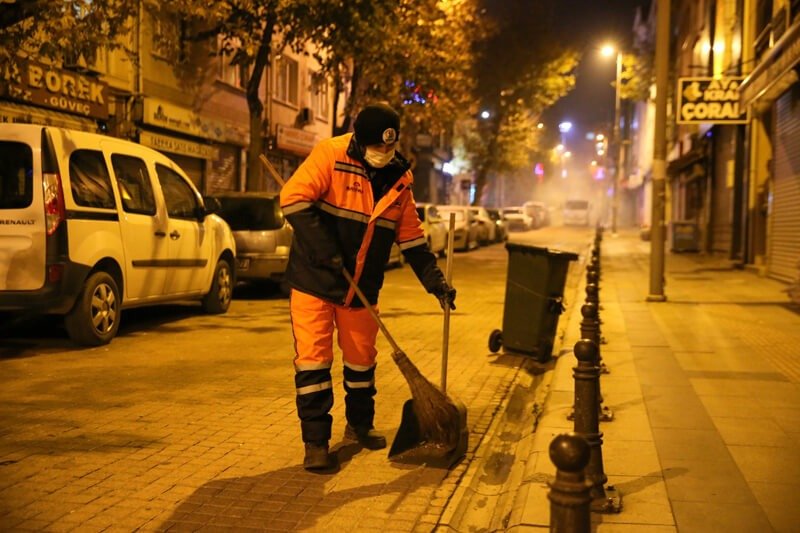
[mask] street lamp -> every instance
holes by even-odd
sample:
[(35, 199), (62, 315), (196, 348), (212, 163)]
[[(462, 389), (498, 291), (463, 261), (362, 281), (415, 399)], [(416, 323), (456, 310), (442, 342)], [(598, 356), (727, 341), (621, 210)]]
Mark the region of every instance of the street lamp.
[(616, 234), (617, 230), (617, 221), (619, 202), (619, 179), (622, 163), (621, 153), (622, 147), (620, 136), (619, 124), (620, 120), (620, 84), (622, 65), (622, 53), (610, 44), (606, 44), (601, 49), (601, 54), (605, 57), (609, 57), (616, 56), (615, 91), (614, 123), (612, 130), (612, 146), (617, 145), (617, 149), (613, 180), (611, 226), (612, 234)]

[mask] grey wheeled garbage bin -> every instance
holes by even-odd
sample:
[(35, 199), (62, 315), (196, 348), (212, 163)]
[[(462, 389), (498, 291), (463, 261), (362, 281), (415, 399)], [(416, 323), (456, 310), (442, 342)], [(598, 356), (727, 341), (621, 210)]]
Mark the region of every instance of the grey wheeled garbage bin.
[(551, 356), (559, 317), (563, 310), (563, 295), (570, 261), (578, 259), (578, 254), (516, 243), (506, 243), (509, 257), (502, 330), (494, 330), (489, 337), (489, 347), (492, 352), (496, 352), (502, 347), (506, 351), (535, 356), (539, 362), (546, 362)]

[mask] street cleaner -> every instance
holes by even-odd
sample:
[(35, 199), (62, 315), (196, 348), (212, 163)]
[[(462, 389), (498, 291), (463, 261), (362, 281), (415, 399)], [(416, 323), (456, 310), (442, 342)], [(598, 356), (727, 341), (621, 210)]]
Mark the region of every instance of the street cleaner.
[(354, 123), (354, 132), (327, 139), (319, 143), (283, 187), (281, 193), (281, 208), (295, 231), (285, 278), (291, 287), (290, 306), (295, 353), (296, 404), (305, 448), (304, 469), (327, 470), (335, 465), (329, 455), (334, 395), (331, 376), (334, 328), (343, 354), (346, 428), (345, 439), (357, 441), (365, 448), (374, 450), (386, 448), (386, 437), (374, 430), (376, 347), (378, 326), (357, 298), (342, 273), (343, 268), (348, 270), (375, 310), (392, 244), (397, 242), (405, 258), (428, 293), (435, 295), (441, 305), (455, 309), (456, 290), (449, 285), (427, 245), (411, 190), (413, 180), (409, 162), (397, 150), (400, 126), (399, 114), (387, 104), (375, 104), (362, 108)]

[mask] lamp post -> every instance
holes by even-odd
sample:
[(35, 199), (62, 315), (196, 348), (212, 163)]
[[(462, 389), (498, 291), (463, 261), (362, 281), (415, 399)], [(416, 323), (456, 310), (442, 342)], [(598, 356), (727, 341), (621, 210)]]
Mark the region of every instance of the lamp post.
[(565, 158), (567, 158), (572, 154), (567, 150), (566, 135), (572, 128), (572, 123), (568, 121), (564, 121), (558, 124), (561, 141), (559, 153), (560, 153), (561, 173), (561, 178), (563, 179), (567, 177), (567, 172)]
[(621, 156), (623, 147), (620, 137), (620, 84), (622, 65), (622, 53), (611, 45), (605, 45), (601, 50), (601, 54), (606, 57), (610, 57), (614, 54), (616, 59), (615, 82), (615, 97), (614, 120), (612, 131), (612, 140), (611, 145), (612, 149), (616, 148), (613, 180), (611, 222), (612, 235), (617, 233), (617, 222), (619, 206), (619, 193), (618, 191), (620, 182), (619, 177), (623, 162)]

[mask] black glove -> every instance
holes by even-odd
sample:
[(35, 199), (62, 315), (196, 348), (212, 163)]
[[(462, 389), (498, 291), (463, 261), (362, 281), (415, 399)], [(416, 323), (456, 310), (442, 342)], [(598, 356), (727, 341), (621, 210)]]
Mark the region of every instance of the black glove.
[(343, 259), (341, 255), (337, 254), (336, 255), (330, 256), (326, 258), (322, 258), (317, 260), (317, 265), (323, 268), (336, 272), (340, 272), (343, 267)]
[(456, 289), (444, 282), (433, 291), (433, 293), (437, 298), (443, 310), (448, 306), (452, 310), (457, 309), (454, 303), (456, 296)]

